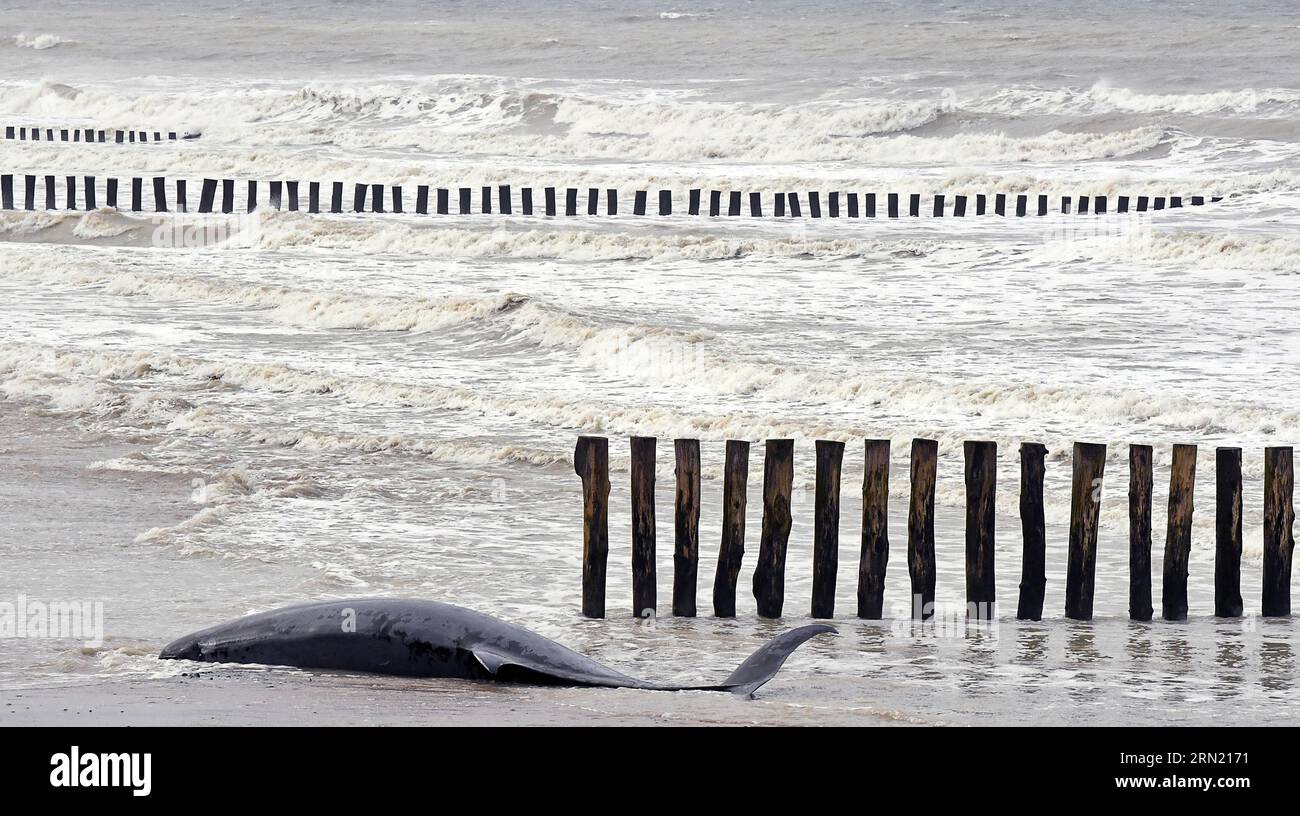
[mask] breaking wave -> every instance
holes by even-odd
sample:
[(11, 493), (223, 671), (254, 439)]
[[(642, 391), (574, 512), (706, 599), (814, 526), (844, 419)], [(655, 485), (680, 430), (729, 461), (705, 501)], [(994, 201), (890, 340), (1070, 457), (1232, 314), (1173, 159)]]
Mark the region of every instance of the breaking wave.
[(46, 33), (33, 35), (25, 33), (20, 33), (13, 36), (13, 42), (17, 47), (38, 50), (46, 50), (62, 45), (71, 44), (76, 41)]

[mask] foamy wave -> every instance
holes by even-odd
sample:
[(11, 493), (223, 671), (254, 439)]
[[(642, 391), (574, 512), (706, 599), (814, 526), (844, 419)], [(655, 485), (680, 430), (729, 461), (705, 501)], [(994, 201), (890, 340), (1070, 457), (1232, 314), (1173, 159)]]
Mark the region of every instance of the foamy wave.
[(137, 535), (134, 540), (136, 544), (183, 542), (186, 548), (181, 551), (185, 554), (208, 554), (207, 550), (197, 543), (194, 534), (220, 524), (231, 514), (251, 506), (288, 498), (319, 498), (322, 494), (319, 484), (310, 476), (297, 472), (283, 473), (236, 468), (192, 479), (193, 490), (189, 499), (200, 506), (194, 514), (174, 525), (152, 528)]
[(22, 210), (12, 212), (4, 212), (0, 217), (0, 234), (18, 237), (34, 235), (61, 223), (65, 218), (64, 214), (38, 211), (26, 212)]
[(443, 299), (376, 297), (272, 286), (252, 286), (227, 283), (218, 279), (149, 274), (96, 263), (53, 265), (41, 262), (39, 258), (10, 254), (6, 272), (18, 278), (83, 286), (99, 286), (111, 294), (127, 296), (143, 295), (170, 300), (197, 300), (232, 303), (247, 307), (268, 310), (273, 319), (296, 325), (330, 328), (362, 328), (381, 331), (431, 331), (513, 310), (522, 305), (526, 299), (512, 292), (481, 298), (447, 298)]
[[(939, 427), (903, 417), (976, 416), (985, 427), (1019, 425), (1068, 428), (1079, 436), (1118, 426), (1148, 437), (1231, 436), (1267, 439), (1300, 437), (1300, 411), (1283, 411), (1264, 405), (1196, 401), (1176, 394), (1041, 385), (1012, 382), (966, 382), (916, 376), (866, 377), (746, 359), (704, 338), (636, 327), (585, 329), (570, 316), (530, 313), (524, 308), (517, 331), (540, 342), (565, 344), (588, 366), (627, 374), (647, 382), (696, 382), (715, 395), (759, 394), (767, 401), (862, 407), (863, 415), (906, 427), (908, 433), (933, 433), (956, 440), (973, 429)], [(325, 374), (269, 363), (220, 362), (153, 354), (68, 353), (37, 346), (15, 347), (0, 355), (0, 390), (13, 396), (44, 397), (66, 410), (132, 414), (180, 431), (206, 422), (211, 411), (172, 394), (105, 393), (94, 384), (107, 375), (146, 371), (190, 381), (197, 388), (217, 380), (242, 389), (330, 395), (359, 404), (461, 410), (560, 428), (712, 438), (861, 438), (871, 434), (869, 427), (737, 412), (709, 413), (639, 404), (613, 404), (593, 399), (574, 400), (565, 394), (480, 393), (469, 389)], [(278, 429), (261, 436), (251, 427), (242, 432), (266, 444), (342, 447), (376, 451), (408, 447), (410, 440), (393, 436), (348, 437), (346, 442), (303, 429)]]
[[(730, 114), (726, 123), (712, 123), (700, 111), (668, 109), (649, 111), (637, 108), (626, 111), (585, 111), (591, 118), (568, 123), (571, 129), (564, 136), (487, 133), (476, 136), (474, 145), (478, 152), (513, 155), (545, 155), (559, 158), (691, 162), (703, 159), (763, 162), (863, 162), (907, 166), (924, 166), (1005, 162), (1067, 162), (1132, 156), (1152, 150), (1166, 141), (1169, 135), (1161, 128), (1143, 127), (1115, 132), (1073, 133), (1055, 131), (1035, 136), (1015, 136), (999, 132), (927, 137), (904, 134), (890, 136), (868, 135), (903, 131), (925, 123), (905, 110), (892, 110), (884, 114), (846, 112), (821, 116), (822, 123), (806, 124), (810, 116), (787, 110), (772, 112), (761, 125)], [(371, 130), (349, 130), (338, 135), (339, 143), (349, 148), (415, 147), (418, 143), (404, 134)], [(420, 140), (418, 146), (444, 154), (463, 151), (463, 138), (433, 137)], [(632, 132), (626, 122), (616, 131), (597, 131), (602, 125), (612, 127), (625, 119), (647, 121), (648, 130)], [(843, 120), (847, 126), (875, 128), (867, 133), (845, 132), (835, 123)]]
[(1193, 94), (1151, 94), (1135, 92), (1125, 88), (1112, 88), (1099, 83), (1090, 89), (1089, 95), (1101, 105), (1117, 110), (1141, 113), (1165, 112), (1187, 114), (1232, 113), (1256, 113), (1268, 109), (1295, 110), (1300, 104), (1300, 91), (1283, 89), (1250, 89)]
[[(131, 219), (111, 210), (101, 209), (77, 217), (71, 234), (80, 239), (91, 241), (107, 238), (114, 238), (128, 233), (140, 226), (140, 222)], [(4, 222), (0, 221), (0, 229)]]
[[(932, 417), (956, 410), (985, 422), (1042, 425), (1053, 417), (1076, 430), (1115, 426), (1156, 434), (1243, 435), (1258, 439), (1300, 437), (1300, 413), (1254, 404), (1211, 403), (1147, 390), (1105, 390), (1010, 381), (968, 382), (912, 375), (877, 377), (774, 362), (719, 341), (707, 332), (674, 330), (656, 326), (603, 322), (512, 293), (491, 294), (465, 301), (327, 296), (278, 287), (246, 287), (178, 276), (167, 278), (83, 262), (51, 272), (14, 252), (13, 275), (43, 280), (96, 281), (114, 293), (185, 298), (242, 298), (291, 323), (403, 330), (491, 320), (490, 332), (545, 349), (559, 349), (585, 367), (649, 383), (697, 383), (695, 387), (729, 400), (739, 395), (761, 396), (765, 402), (859, 406), (869, 415), (887, 411), (894, 417)], [(49, 375), (60, 381), (49, 397), (61, 411), (129, 412), (171, 420), (194, 405), (171, 403), (138, 388), (106, 397), (88, 384), (105, 377), (134, 381), (164, 370), (205, 383), (217, 380), (239, 387), (335, 395), (362, 403), (452, 409), (511, 416), (565, 428), (600, 427), (639, 433), (650, 427), (678, 435), (779, 436), (799, 426), (787, 420), (665, 411), (643, 406), (576, 405), (566, 396), (485, 394), (459, 389), (330, 376), (278, 366), (238, 363), (215, 363), (167, 357), (71, 354), (63, 356), (41, 346), (13, 358), (13, 372), (2, 387), (17, 396), (42, 393)], [(1222, 256), (1236, 252), (1276, 269), (1278, 255), (1294, 260), (1300, 248), (1292, 238), (1243, 243), (1202, 236), (1157, 237), (1151, 254), (1158, 259)], [(1045, 253), (1109, 251), (1103, 242), (1082, 242)], [(377, 451), (398, 443), (382, 435), (364, 443)], [(819, 423), (806, 423), (800, 435), (815, 436), (824, 430)], [(25, 375), (33, 368), (42, 373), (32, 380)]]
[(1286, 237), (1268, 237), (1245, 234), (1208, 234), (1193, 232), (1155, 233), (1142, 235), (1093, 238), (1051, 244), (1044, 251), (1044, 255), (1052, 260), (1097, 259), (1111, 261), (1139, 261), (1147, 264), (1176, 266), (1181, 269), (1233, 269), (1300, 274), (1300, 238)]
[(850, 257), (881, 248), (880, 240), (814, 238), (798, 235), (783, 237), (745, 237), (675, 232), (658, 234), (558, 228), (536, 229), (450, 229), (434, 223), (391, 222), (310, 218), (291, 215), (267, 218), (259, 234), (259, 246), (267, 250), (308, 247), (376, 253), (419, 253), (439, 257), (561, 258), (571, 261), (590, 261), (650, 258), (661, 260), (710, 260), (756, 256), (795, 257)]
[[(178, 434), (286, 448), (365, 453), (392, 451), (458, 464), (524, 463), (543, 468), (568, 464), (573, 429), (616, 435), (644, 434), (663, 437), (832, 439), (856, 444), (887, 429), (899, 458), (913, 435), (938, 439), (944, 466), (939, 482), (938, 503), (956, 508), (964, 503), (959, 466), (963, 440), (973, 435), (973, 428), (923, 425), (899, 417), (935, 415), (937, 405), (969, 417), (1033, 420), (1035, 427), (1127, 428), (1123, 435), (1153, 441), (1156, 435), (1184, 439), (1188, 427), (1218, 434), (1255, 432), (1257, 439), (1300, 436), (1300, 412), (1280, 412), (1257, 406), (1225, 404), (1207, 406), (1179, 397), (1084, 389), (969, 385), (911, 378), (872, 382), (858, 378), (818, 387), (827, 378), (807, 369), (751, 366), (764, 381), (746, 383), (779, 395), (797, 388), (804, 403), (830, 397), (889, 408), (889, 415), (878, 414), (871, 427), (734, 411), (712, 414), (640, 404), (621, 404), (557, 395), (482, 394), (464, 389), (324, 374), (271, 363), (219, 362), (147, 353), (63, 352), (41, 347), (13, 347), (0, 354), (0, 390), (8, 392), (13, 381), (30, 383), (21, 393), (56, 400), (66, 388), (112, 393), (113, 384), (103, 375), (139, 372), (196, 384), (218, 380), (249, 391), (330, 395), (351, 402), (463, 411), (512, 417), (529, 425), (541, 424), (564, 429), (555, 448), (544, 449), (459, 439), (431, 439), (399, 434), (375, 435), (278, 423), (273, 415), (253, 422), (236, 418), (217, 406), (194, 406), (166, 393), (129, 404), (132, 410)], [(249, 502), (316, 494), (315, 484), (296, 475), (252, 478), (237, 471), (219, 475), (196, 514), (179, 524), (142, 533), (139, 542), (178, 542), (196, 554), (207, 554), (200, 543), (202, 532)], [(1069, 518), (1069, 438), (1043, 432), (1039, 439), (1051, 449), (1047, 508), (1049, 523), (1064, 523)], [(1102, 512), (1106, 524), (1122, 525), (1126, 516), (1113, 488)], [(720, 387), (734, 386), (738, 372), (702, 356)], [(1204, 549), (1213, 538), (1213, 519), (1202, 513), (1196, 524), (1197, 547)], [(1001, 448), (1006, 472), (1014, 472), (1015, 439), (992, 433)], [(1253, 485), (1262, 478), (1262, 457), (1248, 456), (1242, 472)], [(999, 506), (1015, 506), (1014, 479), (999, 492)], [(1122, 467), (1125, 448), (1117, 444), (1110, 449), (1111, 470)], [(1156, 469), (1167, 470), (1167, 449), (1157, 447)], [(704, 467), (705, 478), (720, 478), (720, 461)], [(896, 480), (891, 496), (906, 500), (906, 483)], [(616, 452), (610, 465), (625, 471), (627, 459)], [(115, 401), (103, 396), (87, 401), (100, 407)], [(598, 346), (609, 339), (597, 332), (592, 339)], [(688, 370), (686, 376), (702, 377), (703, 371)], [(1257, 557), (1257, 548), (1247, 547), (1248, 556)], [(997, 422), (998, 428), (1025, 424)], [(805, 473), (802, 488), (812, 489)], [(650, 370), (648, 379), (664, 374)]]
[(971, 100), (963, 105), (969, 109), (1006, 115), (1040, 114), (1077, 115), (1116, 113), (1204, 115), (1215, 114), (1261, 114), (1281, 116), (1300, 111), (1300, 90), (1279, 88), (1226, 90), (1202, 93), (1176, 94), (1144, 93), (1098, 81), (1090, 88), (1009, 88), (1000, 90), (985, 98)]
[[(231, 125), (242, 122), (251, 124), (255, 116), (251, 107), (231, 102), (232, 98), (258, 97), (259, 91), (186, 91), (178, 87), (136, 92), (105, 86), (78, 87), (63, 83), (45, 80), (35, 83), (0, 83), (0, 114), (10, 117), (58, 122), (61, 126), (79, 122), (92, 123), (96, 128), (111, 129), (117, 128), (134, 129), (144, 126), (154, 130), (200, 131), (202, 127), (190, 127), (188, 117), (194, 117), (194, 121), (218, 126), (224, 124), (229, 135)], [(212, 105), (205, 109), (204, 98)], [(173, 143), (159, 143), (172, 147)]]
[(36, 50), (46, 50), (60, 45), (71, 44), (76, 41), (48, 33), (32, 35), (25, 33), (19, 33), (13, 37), (14, 44), (18, 47)]
[(619, 103), (569, 95), (557, 103), (554, 121), (569, 128), (565, 138), (552, 140), (570, 156), (585, 142), (616, 155), (631, 150), (646, 158), (743, 158), (759, 161), (792, 156), (792, 150), (814, 150), (825, 157), (854, 155), (854, 146), (866, 137), (908, 130), (930, 122), (948, 109), (942, 100), (826, 102), (789, 106), (749, 106), (694, 102), (667, 103), (654, 97)]
[[(688, 91), (653, 91), (615, 84), (592, 90), (491, 77), (436, 77), (420, 83), (382, 83), (361, 86), (331, 85), (191, 88), (167, 86), (137, 91), (91, 86), (77, 88), (55, 83), (0, 85), (0, 113), (16, 116), (136, 123), (204, 131), (206, 142), (296, 146), (316, 141), (351, 149), (415, 149), (426, 155), (485, 154), (657, 161), (741, 160), (759, 162), (846, 161), (915, 165), (943, 163), (1062, 162), (1135, 155), (1159, 144), (1166, 138), (1159, 128), (1136, 128), (1107, 133), (1049, 133), (1033, 136), (1015, 136), (996, 132), (927, 137), (902, 135), (957, 110), (951, 97), (820, 100), (784, 105), (705, 101)], [(209, 154), (214, 168), (226, 159)]]

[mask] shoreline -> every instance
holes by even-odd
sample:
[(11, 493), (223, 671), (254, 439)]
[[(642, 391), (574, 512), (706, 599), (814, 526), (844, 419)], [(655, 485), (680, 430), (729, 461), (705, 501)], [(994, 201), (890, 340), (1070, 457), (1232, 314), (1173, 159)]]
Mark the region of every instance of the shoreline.
[(907, 725), (928, 722), (889, 711), (829, 709), (795, 703), (775, 695), (748, 700), (718, 692), (666, 692), (623, 689), (589, 689), (349, 674), (313, 673), (273, 669), (224, 667), (162, 679), (110, 678), (93, 684), (21, 689), (5, 702), (0, 726), (272, 726), (593, 726), (750, 726)]

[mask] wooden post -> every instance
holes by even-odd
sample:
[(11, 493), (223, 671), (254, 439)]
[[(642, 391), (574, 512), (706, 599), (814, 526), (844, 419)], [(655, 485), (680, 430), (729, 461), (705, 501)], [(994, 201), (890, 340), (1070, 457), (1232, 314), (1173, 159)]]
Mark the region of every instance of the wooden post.
[(1037, 443), (1022, 443), (1020, 447), (1021, 473), (1021, 485), (1019, 505), (1022, 530), (1022, 575), (1019, 587), (1017, 620), (1041, 620), (1045, 596), (1046, 580), (1045, 570), (1046, 562), (1045, 517), (1043, 499), (1046, 447)]
[(994, 441), (966, 441), (963, 445), (964, 453), (966, 497), (966, 592), (967, 616), (982, 620), (993, 620), (995, 600), (995, 522), (997, 447)]
[(739, 572), (744, 555), (745, 519), (747, 500), (747, 476), (750, 442), (738, 440), (727, 440), (726, 447), (721, 540), (713, 593), (714, 614), (718, 617), (735, 617), (735, 598)]
[(793, 478), (793, 439), (771, 439), (766, 442), (764, 469), (764, 501), (762, 531), (758, 559), (753, 577), (753, 590), (760, 617), (781, 618), (784, 596), (784, 573), (787, 541), (791, 526), (791, 513), (790, 506)]
[(1162, 592), (1162, 617), (1169, 621), (1186, 620), (1188, 610), (1187, 593), (1188, 565), (1190, 554), (1196, 455), (1196, 445), (1174, 445), (1171, 469), (1167, 531), (1165, 547)]
[(1076, 443), (1073, 447), (1073, 461), (1070, 524), (1066, 595), (1066, 616), (1076, 620), (1092, 620), (1093, 607), (1096, 551), (1102, 481), (1104, 473), (1106, 448), (1104, 444)]
[(632, 585), (634, 617), (652, 617), (656, 609), (656, 568), (655, 553), (656, 533), (655, 510), (655, 473), (656, 441), (655, 437), (631, 437), (631, 443)]
[(1129, 612), (1131, 620), (1150, 621), (1153, 615), (1151, 581), (1153, 464), (1153, 448), (1148, 445), (1130, 445), (1129, 460), (1129, 557), (1130, 577)]
[(701, 479), (699, 439), (677, 439), (674, 444), (676, 459), (676, 474), (673, 609), (674, 616), (695, 617), (697, 613), (696, 600), (698, 557)]
[(1220, 617), (1241, 617), (1244, 609), (1240, 588), (1240, 564), (1242, 549), (1242, 450), (1238, 448), (1216, 448), (1216, 545), (1215, 568), (1215, 616)]
[(838, 539), (840, 508), (841, 470), (844, 442), (817, 440), (816, 445), (815, 509), (814, 534), (812, 601), (811, 614), (813, 618), (834, 618), (836, 582), (838, 567)]
[(574, 458), (575, 472), (582, 478), (584, 510), (583, 543), (583, 593), (582, 610), (584, 617), (605, 618), (606, 565), (608, 550), (608, 496), (610, 488), (608, 460), (608, 440), (601, 437), (579, 436)]
[(886, 570), (889, 554), (888, 529), (888, 491), (890, 452), (890, 441), (885, 440), (866, 440), (864, 463), (862, 527), (862, 545), (859, 570), (857, 615), (861, 618), (879, 620), (883, 615), (883, 600)]
[(1294, 514), (1293, 501), (1294, 474), (1293, 469), (1293, 450), (1290, 446), (1265, 448), (1263, 580), (1262, 611), (1263, 616), (1290, 616), (1290, 591), (1292, 556), (1294, 546), (1293, 529)]
[(913, 618), (925, 620), (933, 616), (936, 578), (934, 540), (934, 504), (937, 467), (937, 440), (913, 439), (911, 453), (911, 492), (908, 523), (908, 559), (911, 582)]

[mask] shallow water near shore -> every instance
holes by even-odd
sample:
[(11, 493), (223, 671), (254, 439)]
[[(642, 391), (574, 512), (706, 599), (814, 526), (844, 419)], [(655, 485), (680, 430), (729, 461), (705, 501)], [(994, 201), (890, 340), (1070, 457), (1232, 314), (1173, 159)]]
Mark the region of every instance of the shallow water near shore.
[[(308, 695), (284, 720), (392, 722), (331, 714), (329, 701), (366, 708), (364, 682), (379, 683), (378, 708), (419, 689), (435, 690), (422, 721), (648, 722), (1161, 724), (1293, 722), (1299, 628), (1288, 619), (1213, 620), (1215, 445), (1243, 447), (1245, 609), (1259, 611), (1263, 448), (1300, 440), (1297, 304), (1300, 300), (1300, 56), (1286, 5), (1098, 4), (1067, 24), (1018, 5), (893, 4), (868, 11), (824, 3), (731, 4), (580, 3), (483, 10), (443, 4), (287, 4), (276, 21), (222, 4), (172, 14), (169, 54), (140, 45), (153, 6), (59, 2), (5, 11), (0, 40), (0, 123), (202, 130), (198, 141), (133, 147), (0, 141), (2, 172), (330, 180), (479, 187), (485, 185), (746, 190), (1224, 196), (1217, 204), (1138, 216), (889, 220), (257, 214), (231, 242), (196, 250), (156, 244), (162, 220), (111, 213), (0, 213), (0, 599), (103, 600), (106, 642), (11, 639), (0, 652), (0, 679), (23, 698), (27, 721), (66, 721), (83, 698), (152, 722), (235, 721), (275, 699)], [(807, 620), (811, 580), (813, 439), (845, 441), (836, 636), (810, 641), (747, 710), (723, 696), (482, 687), (161, 663), (153, 656), (168, 639), (231, 617), (305, 600), (380, 595), (437, 599), (496, 614), (647, 680), (721, 678), (769, 635)], [(912, 628), (906, 562), (907, 447), (913, 436), (938, 439), (938, 600), (958, 605), (964, 597), (963, 439), (998, 441), (997, 625)], [(1127, 444), (1156, 446), (1153, 578), (1158, 613), (1171, 444), (1199, 444), (1187, 623), (1128, 622)], [(785, 619), (759, 621), (748, 586), (761, 523), (762, 439), (797, 440)], [(1107, 442), (1094, 622), (1062, 619), (1072, 441)], [(580, 618), (581, 490), (570, 457), (581, 432), (611, 437), (609, 618)], [(891, 439), (891, 548), (884, 622), (854, 619), (863, 438)], [(673, 437), (701, 438), (704, 474), (698, 619), (670, 618)], [(659, 620), (631, 617), (628, 435), (658, 436)], [(724, 439), (752, 439), (747, 550), (735, 621), (708, 614), (718, 542)], [(1048, 588), (1042, 623), (1013, 622), (1021, 558), (1018, 443), (1047, 445)], [(228, 710), (193, 688), (237, 689), (270, 677), (269, 689)]]

